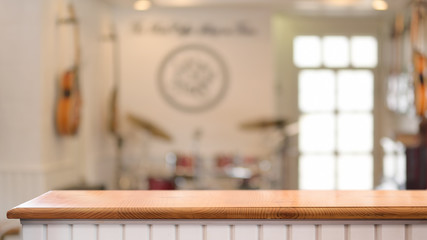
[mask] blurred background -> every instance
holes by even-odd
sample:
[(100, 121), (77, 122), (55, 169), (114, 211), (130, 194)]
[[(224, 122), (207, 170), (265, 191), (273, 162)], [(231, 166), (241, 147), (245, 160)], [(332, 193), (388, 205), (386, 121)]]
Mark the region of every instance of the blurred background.
[(0, 219), (5, 219), (7, 210), (44, 192), (55, 189), (401, 189), (427, 189), (426, 113), (427, 103), (424, 81), (426, 63), (427, 2), (398, 0), (79, 0), (0, 0)]

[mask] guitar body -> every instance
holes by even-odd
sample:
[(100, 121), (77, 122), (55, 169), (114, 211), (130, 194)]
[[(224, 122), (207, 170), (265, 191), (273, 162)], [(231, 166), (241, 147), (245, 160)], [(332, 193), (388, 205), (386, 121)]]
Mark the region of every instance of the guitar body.
[(65, 72), (62, 77), (60, 83), (60, 97), (59, 97), (56, 109), (56, 127), (58, 135), (75, 135), (78, 131), (80, 120), (81, 102), (82, 104), (77, 78), (78, 75), (77, 68), (73, 68), (73, 69)]
[(57, 20), (59, 24), (72, 24), (74, 27), (74, 45), (75, 54), (73, 67), (63, 73), (60, 79), (59, 86), (59, 92), (57, 100), (55, 118), (55, 122), (57, 133), (62, 136), (66, 136), (75, 135), (78, 131), (80, 120), (80, 115), (82, 102), (81, 97), (78, 78), (79, 74), (80, 52), (78, 24), (73, 6), (69, 4), (69, 18), (61, 19)]
[(427, 98), (426, 94), (425, 75), (425, 71), (427, 63), (427, 59), (426, 58), (422, 53), (415, 51), (414, 52), (413, 56), (414, 58), (414, 76), (415, 98), (415, 103), (416, 111), (417, 115), (423, 117), (424, 115), (427, 111)]
[(412, 11), (411, 26), (411, 44), (413, 49), (412, 60), (413, 70), (414, 92), (414, 99), (416, 114), (422, 118), (424, 118), (427, 111), (427, 96), (425, 79), (426, 75), (427, 63), (427, 58), (425, 54), (426, 53), (424, 45), (424, 20), (425, 22), (423, 7), (418, 4), (414, 4)]

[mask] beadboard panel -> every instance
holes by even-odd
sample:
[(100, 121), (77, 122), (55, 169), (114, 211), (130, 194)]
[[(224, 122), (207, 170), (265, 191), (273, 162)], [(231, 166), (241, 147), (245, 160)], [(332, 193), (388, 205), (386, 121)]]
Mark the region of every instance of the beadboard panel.
[(72, 225), (66, 224), (50, 224), (52, 225), (47, 225), (47, 239), (55, 239), (68, 240), (72, 240)]
[(204, 238), (203, 230), (204, 226), (200, 225), (180, 225), (178, 229), (178, 239), (185, 240), (203, 240)]
[(177, 237), (176, 232), (179, 231), (178, 228), (178, 226), (172, 225), (152, 225), (151, 228), (150, 235), (150, 239), (153, 240), (178, 240)]
[(90, 224), (73, 224), (72, 227), (73, 234), (72, 235), (72, 240), (97, 240), (98, 225)]
[(262, 240), (288, 240), (288, 235), (287, 226), (285, 225), (262, 225), (261, 230), (262, 228)]
[(63, 162), (61, 163), (49, 165), (45, 168), (35, 166), (15, 167), (0, 166), (0, 220), (5, 219), (7, 211), (18, 205), (46, 192), (52, 189), (59, 189), (68, 186), (78, 184), (79, 178), (75, 175), (76, 164), (67, 162)]
[(258, 225), (253, 224), (253, 225), (246, 224), (244, 225), (235, 225), (234, 228), (234, 238), (231, 239), (240, 240), (259, 240)]
[(378, 238), (382, 239), (395, 240), (405, 239), (406, 234), (406, 230), (405, 225), (382, 225), (377, 227), (379, 230), (379, 234)]
[[(22, 232), (22, 239), (29, 240), (47, 240), (46, 231), (46, 226), (48, 225), (41, 224), (39, 225), (23, 225)], [(58, 238), (61, 239), (63, 238)]]
[(347, 226), (345, 225), (330, 225), (326, 224), (324, 225), (320, 225), (319, 229), (320, 229), (319, 235), (321, 240), (345, 240)]
[(123, 225), (119, 224), (106, 224), (104, 225), (99, 225), (98, 230), (98, 239), (101, 240), (124, 240), (123, 231)]
[(90, 222), (74, 224), (65, 220), (57, 223), (26, 224), (23, 221), (23, 240), (135, 240), (257, 240), (418, 240), (427, 239), (427, 224), (394, 224), (396, 223), (385, 224), (381, 222), (371, 224), (363, 224), (363, 220), (353, 224), (341, 224), (337, 222), (334, 224), (328, 222), (324, 224), (312, 224), (312, 222), (299, 221), (292, 224), (281, 224), (252, 221), (249, 220), (243, 223), (223, 220), (206, 224), (202, 223), (184, 223), (177, 220), (176, 224), (155, 222), (149, 223), (141, 223), (129, 222), (129, 224), (121, 222), (106, 222), (101, 224), (97, 223), (91, 224)]
[(25, 202), (41, 194), (44, 190), (44, 178), (40, 172), (32, 171), (20, 171), (5, 169), (0, 169), (0, 191), (1, 195), (0, 200), (0, 220), (6, 218), (6, 211), (14, 207), (23, 202)]
[(423, 225), (409, 225), (408, 227), (410, 230), (410, 235), (409, 233), (410, 240), (427, 239), (427, 223), (426, 225), (422, 224)]
[(376, 239), (376, 237), (378, 238), (380, 237), (376, 236), (375, 227), (377, 225), (350, 225), (349, 228), (349, 239), (352, 240), (384, 240), (382, 239)]
[(220, 240), (218, 239), (225, 240), (230, 240), (231, 238), (231, 226), (226, 224), (223, 224), (219, 225), (206, 225), (206, 240)]
[(148, 225), (132, 224), (127, 224), (125, 225), (124, 226), (124, 238), (127, 240), (149, 240), (150, 238), (149, 226)]
[(290, 227), (291, 235), (290, 233), (291, 239), (289, 240), (319, 240), (317, 239), (316, 238), (316, 225), (291, 225)]

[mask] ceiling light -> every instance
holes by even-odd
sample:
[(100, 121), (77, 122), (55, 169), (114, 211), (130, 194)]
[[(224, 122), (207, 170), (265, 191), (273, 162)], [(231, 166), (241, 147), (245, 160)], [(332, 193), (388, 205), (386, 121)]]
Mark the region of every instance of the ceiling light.
[(342, 6), (342, 7), (354, 5), (356, 1), (354, 0), (329, 0), (325, 1), (326, 3), (326, 4), (334, 6)]
[(388, 5), (386, 1), (382, 0), (373, 0), (372, 3), (373, 10), (374, 9), (379, 11), (383, 11), (388, 9)]
[(139, 11), (143, 11), (149, 9), (151, 6), (151, 2), (148, 0), (139, 0), (135, 1), (133, 6), (135, 10)]

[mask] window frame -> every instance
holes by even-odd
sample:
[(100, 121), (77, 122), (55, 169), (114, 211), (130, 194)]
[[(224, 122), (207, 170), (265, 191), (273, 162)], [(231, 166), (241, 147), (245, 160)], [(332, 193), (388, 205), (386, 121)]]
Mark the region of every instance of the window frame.
[[(372, 159), (372, 188), (374, 188), (376, 184), (375, 178), (376, 166), (375, 162), (376, 140), (376, 106), (375, 85), (377, 77), (376, 72), (379, 64), (378, 60), (380, 55), (379, 41), (378, 37), (373, 34), (353, 34), (350, 35), (346, 34), (295, 34), (292, 39), (292, 44), (294, 44), (295, 39), (300, 36), (312, 36), (319, 37), (321, 42), (320, 45), (323, 52), (323, 38), (333, 36), (342, 37), (346, 37), (348, 41), (348, 59), (348, 66), (336, 67), (327, 67), (321, 53), (321, 64), (316, 67), (298, 67), (294, 61), (292, 63), (296, 70), (298, 78), (297, 91), (298, 89), (298, 101), (299, 119), (305, 116), (308, 116), (314, 114), (331, 114), (335, 120), (335, 129), (334, 127), (335, 143), (334, 149), (331, 153), (309, 152), (302, 152), (299, 146), (299, 140), (298, 143), (298, 155), (297, 159), (298, 163), (298, 188), (301, 188), (300, 179), (301, 181), (301, 176), (300, 161), (301, 157), (305, 155), (320, 154), (324, 156), (333, 156), (335, 165), (334, 168), (334, 189), (339, 189), (338, 179), (339, 175), (338, 171), (339, 167), (339, 156), (357, 156), (369, 154)], [(300, 87), (299, 76), (303, 70), (331, 70), (334, 74), (335, 107), (333, 111), (320, 111), (306, 112), (301, 110), (299, 100)], [(368, 71), (372, 73), (373, 80), (372, 85), (372, 109), (368, 111), (364, 110), (361, 111), (357, 110), (347, 110), (345, 111), (339, 110), (338, 101), (338, 75), (340, 71), (348, 71)], [(351, 114), (354, 113), (360, 113), (369, 114), (372, 118), (372, 151), (348, 152), (341, 152), (338, 148), (338, 117), (342, 114)], [(376, 41), (377, 49), (376, 64), (373, 68), (367, 67), (357, 67), (352, 65), (351, 51), (352, 37), (360, 37), (362, 36), (373, 37)], [(293, 60), (296, 58), (293, 55)]]

